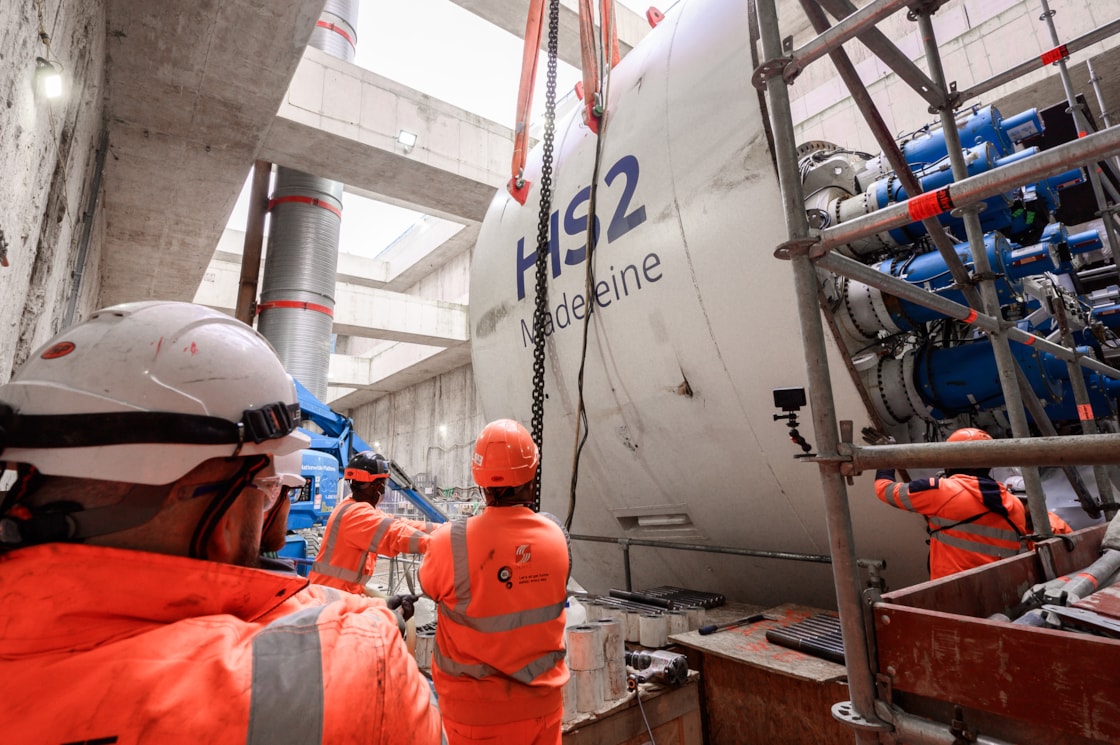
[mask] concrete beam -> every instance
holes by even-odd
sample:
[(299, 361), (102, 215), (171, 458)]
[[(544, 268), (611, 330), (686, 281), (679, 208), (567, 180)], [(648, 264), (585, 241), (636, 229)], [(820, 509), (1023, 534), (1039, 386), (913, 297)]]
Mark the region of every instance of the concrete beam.
[[(453, 0), (456, 4), (521, 39), (525, 36), (528, 3), (523, 0)], [(581, 65), (578, 18), (578, 0), (561, 0), (558, 36), (558, 58), (579, 69)], [(620, 54), (624, 57), (648, 32), (650, 27), (645, 18), (626, 7), (615, 4), (615, 20), (619, 42)], [(547, 47), (547, 16), (546, 12), (542, 40), (542, 49)]]
[(334, 408), (343, 410), (355, 408), (470, 363), (471, 359), (470, 343), (463, 343), (448, 347), (438, 347), (409, 344), (394, 344), (370, 357), (358, 357), (339, 355), (331, 355), (328, 379), (328, 403)]
[(110, 0), (107, 4), (108, 61), (107, 114), (111, 156), (106, 159), (102, 203), (106, 226), (101, 248), (101, 292), (98, 305), (151, 298), (187, 300), (202, 277), (212, 252), (309, 38), (323, 0), (299, 0), (289, 3), (262, 3), (254, 0), (202, 3), (173, 0), (157, 3), (134, 0)]
[(445, 347), (469, 340), (469, 319), (466, 305), (424, 299), (419, 297), (354, 285), (337, 285), (333, 333), (364, 338), (373, 338)]
[[(278, 164), (342, 182), (355, 192), (430, 214), (437, 213), (459, 221), (481, 221), (498, 187), (507, 180), (513, 140), (511, 130), (316, 50), (307, 48), (258, 157)], [(396, 140), (401, 129), (417, 134), (417, 145), (407, 152)]]

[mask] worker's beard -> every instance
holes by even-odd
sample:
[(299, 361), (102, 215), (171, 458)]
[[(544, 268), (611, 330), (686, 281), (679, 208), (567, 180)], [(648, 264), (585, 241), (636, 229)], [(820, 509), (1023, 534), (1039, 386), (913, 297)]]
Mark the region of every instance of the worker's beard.
[(260, 525), (250, 524), (246, 522), (241, 522), (241, 528), (237, 549), (230, 563), (251, 568), (260, 568), (261, 542), (262, 538)]

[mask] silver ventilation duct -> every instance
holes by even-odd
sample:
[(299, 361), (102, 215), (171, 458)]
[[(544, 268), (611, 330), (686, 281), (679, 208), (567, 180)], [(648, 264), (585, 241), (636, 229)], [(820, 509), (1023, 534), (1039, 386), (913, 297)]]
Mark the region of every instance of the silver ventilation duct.
[[(271, 223), (259, 308), (259, 330), (275, 347), (286, 369), (318, 398), (325, 400), (332, 339), (335, 279), (341, 218), (343, 184), (280, 167), (270, 202)], [(357, 0), (327, 0), (308, 45), (348, 62), (355, 59)]]

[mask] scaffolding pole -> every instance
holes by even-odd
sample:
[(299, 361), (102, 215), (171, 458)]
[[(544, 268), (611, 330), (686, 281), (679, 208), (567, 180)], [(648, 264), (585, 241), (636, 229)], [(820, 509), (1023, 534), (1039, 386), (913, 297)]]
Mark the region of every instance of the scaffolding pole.
[[(1073, 368), (1090, 370), (1116, 379), (1120, 372), (1073, 349), (1027, 333), (1002, 319), (978, 214), (980, 200), (1075, 166), (1090, 164), (1120, 151), (1120, 131), (1108, 129), (982, 174), (968, 178), (953, 115), (954, 105), (961, 100), (946, 80), (931, 18), (941, 1), (909, 2), (909, 17), (919, 22), (930, 77), (905, 75), (883, 59), (924, 98), (935, 97), (956, 182), (928, 194), (908, 189), (909, 199), (824, 230), (811, 238), (805, 215), (788, 85), (808, 61), (829, 54), (900, 178), (908, 173), (893, 142), (888, 144), (882, 119), (840, 46), (847, 38), (858, 37), (876, 51), (895, 48), (866, 19), (879, 17), (892, 2), (874, 2), (857, 12), (848, 0), (801, 0), (818, 36), (792, 53), (782, 45), (775, 0), (759, 0), (757, 5), (763, 60), (754, 73), (755, 84), (765, 88), (788, 237), (774, 254), (792, 263), (818, 454), (811, 460), (819, 466), (827, 517), (838, 606), (846, 649), (851, 700), (833, 706), (833, 716), (851, 726), (860, 745), (883, 741), (946, 745), (960, 741), (950, 725), (918, 718), (877, 697), (873, 633), (865, 623), (844, 477), (881, 467), (990, 467), (1004, 464), (1023, 467), (1033, 522), (1045, 532), (1049, 526), (1037, 466), (1108, 465), (1120, 463), (1120, 434), (1088, 434), (1078, 437), (1031, 437), (1020, 389), (1022, 375), (1008, 342), (1027, 343), (1067, 361)], [(847, 276), (983, 329), (990, 337), (1014, 438), (982, 442), (905, 444), (862, 447), (840, 440), (818, 296), (816, 267)], [(964, 221), (974, 263), (976, 292), (961, 282), (968, 306), (955, 303), (832, 251), (857, 239), (954, 210)], [(1115, 21), (1069, 45), (1085, 46), (1120, 29)], [(850, 14), (831, 29), (816, 3), (838, 16), (838, 8)], [(991, 85), (987, 90), (1037, 67), (1033, 61)], [(947, 259), (955, 277), (966, 268)], [(1074, 384), (1079, 402), (1085, 391)], [(930, 232), (936, 244), (940, 226)], [(976, 742), (1000, 743), (983, 737)]]
[[(874, 745), (878, 740), (878, 732), (890, 731), (890, 725), (879, 719), (875, 709), (876, 694), (865, 622), (860, 578), (854, 547), (854, 535), (845, 482), (837, 463), (826, 458), (838, 455), (839, 437), (822, 318), (818, 304), (816, 272), (809, 259), (806, 241), (809, 229), (804, 207), (787, 82), (783, 75), (769, 75), (765, 80), (784, 213), (791, 244), (802, 244), (802, 249), (791, 251), (805, 359), (809, 382), (808, 391), (818, 444), (820, 477), (824, 496), (835, 587), (845, 649), (851, 705), (841, 710), (833, 708), (834, 716), (841, 716), (854, 730), (857, 745)], [(781, 57), (782, 47), (775, 0), (760, 0), (758, 6), (759, 27), (763, 51), (763, 68)]]

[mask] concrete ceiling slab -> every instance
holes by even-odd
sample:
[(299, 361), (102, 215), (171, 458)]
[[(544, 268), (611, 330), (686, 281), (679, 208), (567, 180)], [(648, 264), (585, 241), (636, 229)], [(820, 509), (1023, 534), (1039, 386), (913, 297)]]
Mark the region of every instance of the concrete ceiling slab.
[(322, 5), (322, 0), (297, 0), (281, 3), (252, 0), (168, 0), (156, 3), (133, 0), (110, 0), (108, 7), (107, 109), (110, 157), (106, 160), (103, 207), (107, 225), (103, 239), (101, 305), (151, 298), (190, 300), (199, 284), (249, 170), (297, 66)]
[[(513, 145), (511, 130), (319, 51), (308, 47), (293, 78), (291, 88), (267, 134), (259, 157), (274, 163), (345, 183), (353, 192), (463, 222), (481, 220), (494, 195), (496, 186), (508, 178), (508, 159)], [(407, 150), (396, 141), (402, 128), (418, 136), (416, 146)], [(343, 99), (333, 93), (337, 88), (353, 92)]]

